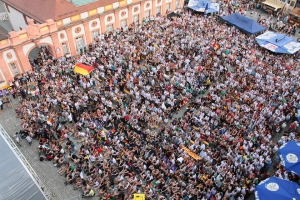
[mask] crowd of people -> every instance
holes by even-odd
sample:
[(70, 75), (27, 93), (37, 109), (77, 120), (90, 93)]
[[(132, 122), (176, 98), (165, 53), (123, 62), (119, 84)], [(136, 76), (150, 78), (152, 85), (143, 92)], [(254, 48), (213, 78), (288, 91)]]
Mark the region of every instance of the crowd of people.
[[(72, 184), (75, 190), (81, 190), (84, 196), (99, 196), (103, 199), (131, 199), (134, 193), (144, 193), (147, 199), (164, 199), (175, 200), (180, 199), (241, 200), (248, 197), (259, 182), (269, 176), (268, 170), (272, 165), (272, 159), (280, 145), (290, 140), (299, 140), (298, 131), (298, 112), (300, 97), (298, 61), (291, 55), (278, 55), (263, 49), (257, 45), (253, 36), (246, 35), (233, 27), (227, 25), (214, 16), (204, 17), (184, 9), (178, 18), (157, 17), (154, 21), (101, 35), (93, 41), (89, 52), (76, 57), (56, 59), (51, 56), (46, 55), (34, 70), (16, 77), (12, 85), (15, 97), (20, 93), (21, 105), (16, 109), (17, 117), (22, 119), (21, 138), (25, 138), (31, 144), (32, 140), (38, 140), (39, 144), (37, 148), (42, 160), (53, 161), (54, 166), (59, 167), (59, 173), (65, 177), (65, 184)], [(94, 71), (86, 76), (73, 73), (75, 63), (84, 63), (95, 67)], [(271, 140), (283, 130), (288, 130), (278, 143)]]
[(296, 30), (297, 26), (295, 23), (294, 25), (287, 23), (287, 21), (286, 19), (282, 20), (280, 17), (274, 18), (275, 17), (271, 14), (270, 14), (266, 17), (265, 17), (261, 15), (258, 16), (257, 22), (271, 30), (282, 33), (284, 33), (290, 36), (296, 34)]

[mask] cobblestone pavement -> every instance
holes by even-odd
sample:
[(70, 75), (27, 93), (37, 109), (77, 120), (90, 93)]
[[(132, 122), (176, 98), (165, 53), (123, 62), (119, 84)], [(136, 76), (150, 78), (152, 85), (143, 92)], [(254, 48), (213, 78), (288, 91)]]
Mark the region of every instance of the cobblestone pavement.
[[(81, 193), (72, 189), (74, 188), (70, 185), (65, 186), (64, 183), (65, 178), (57, 173), (58, 168), (54, 167), (52, 161), (42, 161), (44, 162), (39, 161), (38, 150), (37, 152), (38, 141), (35, 139), (30, 147), (26, 140), (21, 140), (21, 145), (19, 148), (22, 153), (34, 170), (41, 180), (48, 191), (49, 191), (51, 200), (77, 200), (81, 199)], [(14, 133), (22, 129), (20, 125), (21, 120), (15, 117), (15, 108), (19, 105), (19, 101), (13, 100), (13, 108), (8, 107), (8, 105), (4, 103), (4, 111), (0, 115), (0, 123), (9, 135), (13, 138)], [(95, 200), (98, 198), (88, 198), (91, 200)]]

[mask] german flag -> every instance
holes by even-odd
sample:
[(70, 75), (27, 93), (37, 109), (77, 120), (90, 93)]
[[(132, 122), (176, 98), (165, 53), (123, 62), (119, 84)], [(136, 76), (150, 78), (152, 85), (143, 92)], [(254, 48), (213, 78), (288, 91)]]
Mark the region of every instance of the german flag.
[(94, 70), (94, 67), (86, 65), (82, 63), (78, 63), (75, 65), (74, 72), (82, 75), (87, 75)]
[(124, 92), (129, 95), (130, 95), (130, 91), (126, 90), (125, 88), (124, 91)]
[(216, 50), (220, 49), (220, 45), (217, 43), (214, 44), (214, 49)]
[(53, 124), (53, 120), (54, 119), (50, 118), (47, 120), (47, 124), (50, 126), (54, 125)]

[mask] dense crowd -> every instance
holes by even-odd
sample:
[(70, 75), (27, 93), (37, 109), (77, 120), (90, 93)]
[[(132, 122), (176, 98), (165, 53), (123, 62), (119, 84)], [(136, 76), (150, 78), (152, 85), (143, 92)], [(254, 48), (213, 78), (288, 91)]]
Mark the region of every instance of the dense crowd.
[[(282, 55), (274, 54), (261, 48), (256, 44), (253, 36), (246, 35), (233, 27), (228, 26), (213, 16), (204, 17), (185, 10), (176, 18), (157, 17), (154, 21), (101, 35), (92, 42), (90, 52), (74, 57), (56, 59), (47, 54), (36, 65), (35, 71), (28, 72), (16, 78), (12, 84), (14, 96), (21, 95), (21, 104), (16, 110), (17, 114), (22, 120), (22, 130), (19, 135), (31, 143), (32, 138), (39, 141), (38, 149), (42, 160), (53, 161), (54, 166), (60, 167), (59, 173), (65, 176), (65, 184), (73, 184), (74, 188), (80, 190), (87, 196), (97, 195), (104, 199), (130, 199), (134, 193), (144, 193), (148, 199), (194, 199), (231, 199), (242, 200), (251, 194), (258, 183), (269, 176), (268, 170), (272, 165), (272, 159), (279, 146), (289, 140), (298, 140), (298, 111), (300, 96), (299, 91), (299, 63), (290, 55)], [(74, 65), (79, 62), (94, 66), (94, 71), (86, 76), (73, 73)], [(283, 130), (289, 130), (278, 142), (273, 142), (272, 138)], [(286, 173), (280, 167), (276, 176)]]
[(297, 28), (296, 24), (293, 25), (286, 22), (288, 21), (284, 18), (282, 21), (281, 17), (279, 17), (275, 18), (272, 14), (270, 14), (266, 17), (265, 17), (261, 15), (258, 16), (257, 22), (271, 30), (273, 30), (273, 31), (287, 34), (291, 36), (296, 34), (296, 28)]

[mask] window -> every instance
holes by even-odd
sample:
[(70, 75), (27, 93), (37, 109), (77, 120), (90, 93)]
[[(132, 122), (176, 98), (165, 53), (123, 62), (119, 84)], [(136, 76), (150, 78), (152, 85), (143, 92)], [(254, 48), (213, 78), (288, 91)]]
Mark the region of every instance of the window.
[(121, 21), (121, 27), (124, 28), (127, 26), (127, 20), (125, 19)]
[(295, 3), (294, 1), (291, 1), (290, 6), (293, 7), (294, 7)]
[(11, 13), (10, 12), (10, 10), (8, 5), (6, 4), (5, 4), (7, 12)]
[(161, 13), (161, 7), (159, 6), (160, 7), (156, 7), (156, 15), (162, 14)]
[(10, 64), (14, 75), (20, 74), (19, 73), (17, 67), (15, 63), (12, 63)]
[(26, 25), (28, 25), (28, 23), (26, 15), (23, 14), (24, 22), (25, 20)]
[(150, 16), (150, 10), (146, 11), (145, 12), (145, 18), (149, 18)]
[(172, 4), (168, 3), (166, 5), (166, 11), (169, 11), (167, 12), (171, 11), (171, 5)]
[(76, 40), (77, 47), (79, 48), (83, 47), (84, 44), (82, 36), (81, 37), (77, 37)]
[(175, 5), (176, 8), (180, 7), (179, 6), (179, 0), (176, 0)]
[(66, 43), (62, 43), (62, 47), (63, 53), (64, 55), (68, 54), (68, 47)]
[(80, 54), (84, 53), (86, 51), (86, 47), (82, 36), (78, 37), (76, 39), (77, 50), (77, 53)]
[(112, 32), (113, 30), (113, 24), (111, 24), (107, 26), (107, 32)]
[(94, 30), (93, 32), (92, 30), (92, 37), (94, 40), (97, 36), (98, 38), (99, 32), (98, 30)]
[(133, 21), (136, 25), (137, 24), (139, 23), (139, 15), (135, 15)]

